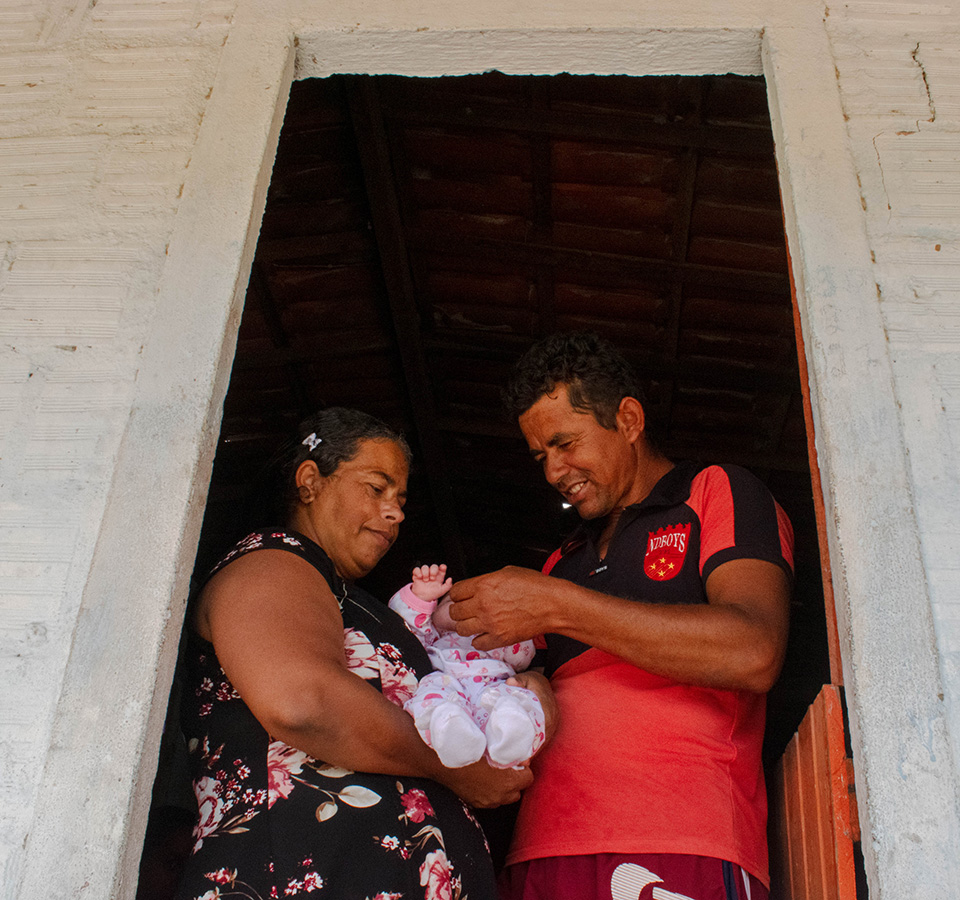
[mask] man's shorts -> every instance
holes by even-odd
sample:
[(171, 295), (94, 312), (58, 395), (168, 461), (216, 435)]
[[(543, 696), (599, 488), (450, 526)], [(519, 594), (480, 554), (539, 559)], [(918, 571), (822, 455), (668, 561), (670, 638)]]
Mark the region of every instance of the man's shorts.
[(500, 900), (768, 900), (768, 890), (760, 881), (734, 864), (713, 858), (678, 854), (602, 854), (541, 858), (509, 866), (504, 870), (500, 883)]

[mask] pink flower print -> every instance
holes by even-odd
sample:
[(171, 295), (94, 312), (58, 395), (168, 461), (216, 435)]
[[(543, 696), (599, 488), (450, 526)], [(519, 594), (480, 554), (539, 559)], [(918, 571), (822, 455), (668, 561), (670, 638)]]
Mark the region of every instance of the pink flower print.
[(213, 703), (205, 703), (200, 706), (199, 713), (199, 717), (205, 717), (209, 715), (212, 711), (213, 707)]
[(400, 845), (399, 840), (396, 836), (388, 835), (380, 839), (380, 844), (384, 849), (391, 850), (397, 850)]
[(424, 896), (425, 900), (453, 900), (450, 866), (444, 851), (440, 849), (429, 853), (420, 867), (420, 884), (426, 888)]
[(278, 896), (279, 897), (276, 886), (271, 887), (270, 895), (269, 895), (272, 900), (277, 900)]
[(238, 699), (241, 697), (229, 681), (224, 681), (217, 687), (216, 698), (218, 701), (225, 702), (234, 699)]
[(220, 796), (222, 792), (222, 786), (214, 779), (205, 777), (195, 782), (195, 788), (199, 809), (199, 820), (193, 833), (196, 840), (194, 851), (198, 850), (203, 845), (203, 839), (217, 831), (225, 810), (223, 801)]
[(351, 628), (344, 628), (344, 644), (346, 660), (348, 669), (365, 680), (374, 680), (379, 674), (379, 669), (374, 648), (364, 633)]
[(295, 878), (290, 879), (284, 891), (284, 896), (292, 896), (304, 892), (309, 893), (323, 888), (324, 884), (323, 880), (317, 872), (309, 872), (304, 875), (303, 881)]
[(212, 890), (208, 891), (199, 897), (198, 900), (219, 900), (221, 896), (219, 888), (215, 888)]
[(405, 811), (405, 815), (414, 823), (419, 823), (423, 821), (425, 816), (434, 817), (435, 812), (424, 791), (420, 789), (412, 789), (401, 795), (401, 803)]
[(324, 884), (322, 879), (317, 872), (309, 872), (305, 874), (303, 882), (305, 892), (311, 892), (322, 888)]
[(371, 900), (401, 900), (402, 896), (402, 893), (386, 892), (378, 892)]
[(378, 650), (381, 655), (385, 656), (397, 664), (402, 660), (402, 652), (393, 644), (388, 642), (384, 642), (379, 645)]
[(472, 661), (481, 658), (481, 654), (477, 651), (468, 651), (466, 655), (466, 661)]
[(215, 872), (209, 873), (205, 873), (206, 878), (218, 884), (223, 885), (233, 884), (237, 876), (237, 870), (233, 869), (221, 868)]
[(379, 657), (379, 665), (382, 694), (397, 706), (401, 706), (415, 694), (418, 682), (415, 674), (402, 664), (398, 666), (388, 659)]
[(293, 748), (281, 741), (272, 741), (269, 746), (267, 758), (268, 770), (268, 808), (272, 808), (277, 800), (287, 798), (292, 791), (294, 786), (291, 776), (301, 773), (303, 765), (307, 758), (307, 754)]

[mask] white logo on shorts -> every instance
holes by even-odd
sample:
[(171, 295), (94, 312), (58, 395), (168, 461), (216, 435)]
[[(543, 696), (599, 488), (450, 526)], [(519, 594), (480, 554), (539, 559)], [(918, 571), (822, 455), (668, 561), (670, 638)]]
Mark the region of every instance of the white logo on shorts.
[[(662, 883), (662, 879), (657, 875), (644, 867), (631, 863), (623, 863), (614, 870), (611, 880), (611, 894), (612, 900), (639, 900), (641, 894), (648, 885)], [(658, 887), (654, 887), (652, 891), (652, 900), (695, 900), (693, 898)]]

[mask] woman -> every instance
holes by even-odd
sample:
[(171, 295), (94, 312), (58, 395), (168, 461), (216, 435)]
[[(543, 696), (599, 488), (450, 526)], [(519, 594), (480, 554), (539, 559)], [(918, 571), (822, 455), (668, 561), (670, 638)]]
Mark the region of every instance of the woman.
[[(398, 616), (352, 583), (373, 569), (397, 537), (406, 493), (409, 451), (402, 439), (380, 422), (354, 410), (327, 409), (305, 422), (285, 471), (289, 527), (250, 534), (216, 566), (199, 595), (191, 622), (184, 720), (200, 811), (196, 844), (179, 893), (180, 898), (246, 897), (253, 900), (313, 893), (352, 900), (410, 898), (488, 899), (496, 896), (492, 867), (480, 828), (459, 798), (476, 807), (514, 802), (532, 779), (528, 769), (498, 771), (481, 762), (459, 769), (446, 769), (419, 737), (411, 717), (400, 708), (430, 667), (426, 653)], [(543, 679), (530, 681), (552, 711), (552, 699)]]

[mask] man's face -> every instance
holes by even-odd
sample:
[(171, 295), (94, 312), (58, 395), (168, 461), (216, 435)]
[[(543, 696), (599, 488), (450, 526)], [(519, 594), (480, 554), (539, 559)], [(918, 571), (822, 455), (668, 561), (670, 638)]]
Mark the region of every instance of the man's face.
[(634, 444), (627, 436), (618, 416), (617, 429), (604, 429), (590, 412), (579, 412), (570, 404), (567, 385), (559, 385), (552, 393), (543, 396), (528, 410), (519, 417), (519, 423), (534, 458), (542, 464), (545, 477), (577, 511), (583, 520), (606, 516), (616, 508), (634, 502), (630, 496), (637, 474)]

